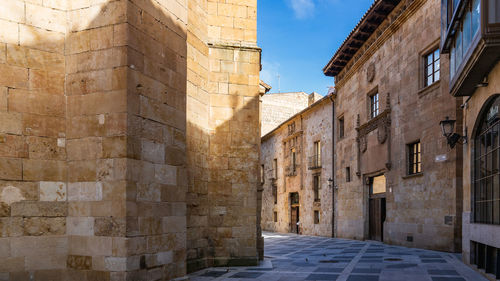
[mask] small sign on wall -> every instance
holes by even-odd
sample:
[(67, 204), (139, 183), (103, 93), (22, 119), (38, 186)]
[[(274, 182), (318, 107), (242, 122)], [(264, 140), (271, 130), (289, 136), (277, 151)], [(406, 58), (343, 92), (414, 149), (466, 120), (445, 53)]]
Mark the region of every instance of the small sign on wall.
[(435, 158), (435, 162), (445, 162), (447, 159), (447, 155), (445, 154), (441, 154), (443, 155), (437, 155)]

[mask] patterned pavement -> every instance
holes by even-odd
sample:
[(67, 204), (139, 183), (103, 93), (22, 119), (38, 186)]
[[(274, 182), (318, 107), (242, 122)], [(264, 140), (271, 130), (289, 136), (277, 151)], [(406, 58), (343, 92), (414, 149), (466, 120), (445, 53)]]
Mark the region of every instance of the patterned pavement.
[(234, 281), (238, 280), (287, 281), (316, 280), (358, 281), (480, 281), (488, 280), (462, 263), (459, 255), (441, 252), (387, 245), (379, 242), (369, 241), (360, 241), (321, 237), (301, 236), (290, 234), (264, 233), (265, 245), (265, 260), (257, 267), (240, 267), (210, 268), (189, 275), (191, 281), (221, 280)]

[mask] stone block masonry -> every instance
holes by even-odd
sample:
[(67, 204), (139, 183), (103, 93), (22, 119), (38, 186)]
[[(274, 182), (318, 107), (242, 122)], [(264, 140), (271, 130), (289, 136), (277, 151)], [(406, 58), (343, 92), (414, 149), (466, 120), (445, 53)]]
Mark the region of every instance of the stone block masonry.
[(146, 0), (59, 1), (5, 0), (0, 3), (0, 280), (168, 280), (186, 275), (187, 265), (195, 269), (206, 266), (236, 263), (257, 263), (257, 176), (259, 141), (258, 93), (260, 62), (260, 50), (256, 45), (256, 0), (232, 2), (183, 0), (160, 1)]

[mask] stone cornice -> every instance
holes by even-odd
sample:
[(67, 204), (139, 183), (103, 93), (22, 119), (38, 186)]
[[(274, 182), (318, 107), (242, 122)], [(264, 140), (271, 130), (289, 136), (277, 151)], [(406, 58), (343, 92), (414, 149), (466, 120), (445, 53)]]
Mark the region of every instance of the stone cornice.
[(403, 7), (394, 9), (393, 13), (401, 13), (391, 24), (386, 27), (380, 27), (385, 30), (378, 37), (365, 51), (361, 50), (359, 52), (363, 52), (359, 58), (353, 58), (352, 63), (348, 64), (341, 72), (336, 78), (336, 83), (335, 88), (338, 90), (343, 87), (352, 76), (365, 64), (386, 41), (413, 15), (418, 11), (418, 9), (427, 1), (423, 0), (414, 0), (408, 7), (404, 7), (405, 2), (400, 3)]
[(391, 121), (390, 116), (391, 109), (387, 109), (381, 113), (377, 116), (357, 128), (356, 129), (358, 133), (358, 139), (367, 135), (371, 132), (380, 127), (383, 125), (390, 125)]

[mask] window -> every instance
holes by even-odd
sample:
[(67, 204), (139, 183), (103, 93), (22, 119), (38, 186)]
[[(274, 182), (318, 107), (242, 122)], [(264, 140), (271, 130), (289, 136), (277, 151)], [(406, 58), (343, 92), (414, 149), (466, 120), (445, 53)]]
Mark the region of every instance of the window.
[(374, 118), (379, 115), (379, 96), (378, 92), (370, 96), (370, 117), (373, 118)]
[(292, 172), (295, 172), (296, 170), (296, 151), (294, 147), (291, 151), (292, 163)]
[(339, 126), (339, 138), (343, 138), (344, 136), (344, 117), (340, 117), (338, 120)]
[(273, 172), (272, 170), (273, 179), (277, 179), (278, 177), (278, 166), (277, 159), (274, 159), (273, 162)]
[(424, 56), (425, 68), (424, 86), (428, 86), (432, 84), (440, 79), (440, 54), (439, 49), (436, 49)]
[(476, 130), (477, 134), (474, 136), (474, 140), (473, 179), (473, 189), (471, 194), (473, 206), (473, 218), (475, 223), (492, 224), (500, 225), (500, 174), (499, 170), (500, 164), (500, 148), (499, 144), (500, 122), (500, 116), (499, 112), (500, 104), (500, 97), (496, 97), (480, 118), (479, 126)]
[(309, 156), (309, 169), (316, 169), (321, 167), (321, 142), (319, 141), (315, 141), (313, 147), (313, 154), (310, 158)]
[(265, 178), (265, 174), (264, 165), (261, 165), (260, 174), (261, 180), (261, 184), (264, 184)]
[(274, 203), (276, 205), (278, 200), (278, 196), (277, 185), (273, 185), (272, 188)]
[(288, 125), (288, 135), (293, 135), (291, 134), (295, 133), (295, 122), (292, 122), (292, 123)]
[(313, 184), (314, 196), (314, 200), (315, 202), (319, 202), (320, 200), (320, 196), (319, 191), (321, 182), (320, 181), (320, 175), (314, 175), (313, 178)]
[(274, 222), (277, 222), (278, 220), (277, 212), (274, 212), (274, 217), (273, 215), (274, 219)]
[(351, 177), (350, 173), (351, 175), (350, 167), (346, 167), (345, 172), (346, 170), (346, 182), (350, 182), (351, 181)]
[(420, 141), (417, 141), (417, 142), (409, 144), (408, 147), (408, 174), (410, 175), (417, 174), (422, 172), (421, 167), (421, 145)]
[(319, 224), (320, 220), (320, 212), (317, 210), (315, 210), (314, 213), (314, 224)]
[(470, 251), (470, 263), (476, 265), (478, 269), (482, 269), (487, 273), (493, 274), (494, 279), (500, 279), (500, 249), (492, 246), (472, 241), (471, 240), (470, 246), (471, 244)]

